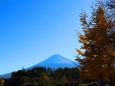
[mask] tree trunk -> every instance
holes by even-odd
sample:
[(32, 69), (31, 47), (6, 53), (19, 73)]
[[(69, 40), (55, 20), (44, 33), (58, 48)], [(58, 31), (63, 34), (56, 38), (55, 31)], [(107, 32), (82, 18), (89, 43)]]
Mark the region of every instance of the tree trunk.
[(103, 74), (101, 72), (99, 75), (98, 86), (104, 86)]
[(115, 86), (115, 76), (112, 76), (110, 73), (110, 86)]
[(112, 79), (111, 74), (109, 75), (110, 81), (110, 86), (112, 86)]

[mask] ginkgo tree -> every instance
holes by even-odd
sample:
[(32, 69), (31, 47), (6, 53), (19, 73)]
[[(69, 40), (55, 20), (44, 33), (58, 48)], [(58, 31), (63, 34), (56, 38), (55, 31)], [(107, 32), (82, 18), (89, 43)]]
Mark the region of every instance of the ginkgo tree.
[(81, 77), (85, 78), (98, 80), (98, 79), (111, 81), (112, 77), (115, 76), (115, 25), (111, 17), (105, 16), (107, 15), (106, 11), (107, 12), (103, 7), (99, 6), (96, 7), (96, 8), (92, 10), (92, 14), (89, 21), (87, 21), (87, 17), (88, 17), (85, 12), (83, 13), (81, 13), (80, 18), (81, 23), (84, 34), (78, 33), (79, 41), (82, 45), (80, 49), (76, 49), (76, 50), (78, 53), (78, 55), (76, 59), (81, 65), (80, 64), (81, 73)]

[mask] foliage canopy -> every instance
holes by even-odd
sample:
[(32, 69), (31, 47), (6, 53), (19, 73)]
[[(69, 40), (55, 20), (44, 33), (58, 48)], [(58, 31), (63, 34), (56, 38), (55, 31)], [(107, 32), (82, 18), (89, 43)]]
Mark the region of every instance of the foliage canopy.
[[(76, 49), (77, 53), (78, 51), (78, 55), (76, 59), (76, 60), (80, 62), (81, 66), (80, 65), (81, 71), (81, 76), (85, 78), (96, 79), (103, 78), (105, 80), (109, 80), (111, 75), (112, 77), (115, 73), (115, 25), (111, 17), (108, 17), (106, 12), (108, 12), (102, 7), (99, 6), (95, 9), (93, 9), (92, 14), (92, 15), (89, 22), (87, 22), (87, 17), (86, 13), (81, 13), (80, 20), (82, 22), (83, 30), (84, 34), (79, 33), (79, 42), (83, 44), (82, 45), (80, 49)], [(82, 56), (83, 58), (80, 57)]]

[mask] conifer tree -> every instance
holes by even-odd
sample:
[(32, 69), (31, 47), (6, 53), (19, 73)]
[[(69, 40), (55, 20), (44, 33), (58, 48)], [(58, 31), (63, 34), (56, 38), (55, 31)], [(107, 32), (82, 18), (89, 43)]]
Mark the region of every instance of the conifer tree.
[(97, 79), (106, 80), (110, 80), (110, 77), (115, 76), (115, 29), (115, 25), (112, 19), (113, 18), (110, 18), (106, 17), (106, 10), (100, 6), (95, 9), (93, 9), (92, 14), (92, 15), (89, 22), (87, 22), (87, 17), (86, 13), (81, 13), (80, 20), (82, 22), (83, 30), (84, 34), (79, 33), (79, 42), (83, 44), (82, 45), (80, 49), (76, 49), (76, 50), (78, 53), (78, 55), (76, 59), (81, 65), (80, 67), (81, 69), (81, 77), (92, 79), (94, 79), (99, 80)]
[(103, 7), (108, 9), (108, 11), (109, 15), (113, 17), (115, 20), (115, 0), (97, 0), (97, 3), (103, 6)]

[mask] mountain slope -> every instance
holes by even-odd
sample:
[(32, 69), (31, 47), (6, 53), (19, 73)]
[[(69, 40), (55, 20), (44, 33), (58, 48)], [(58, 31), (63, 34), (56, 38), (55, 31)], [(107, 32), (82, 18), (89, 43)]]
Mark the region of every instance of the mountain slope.
[(69, 68), (75, 67), (79, 64), (78, 63), (68, 59), (58, 54), (54, 55), (43, 61), (27, 69), (31, 69), (34, 68), (38, 66), (49, 68), (55, 69), (68, 67)]
[(6, 78), (6, 79), (11, 77), (11, 74), (13, 73), (5, 73), (7, 74), (0, 75), (0, 78)]

